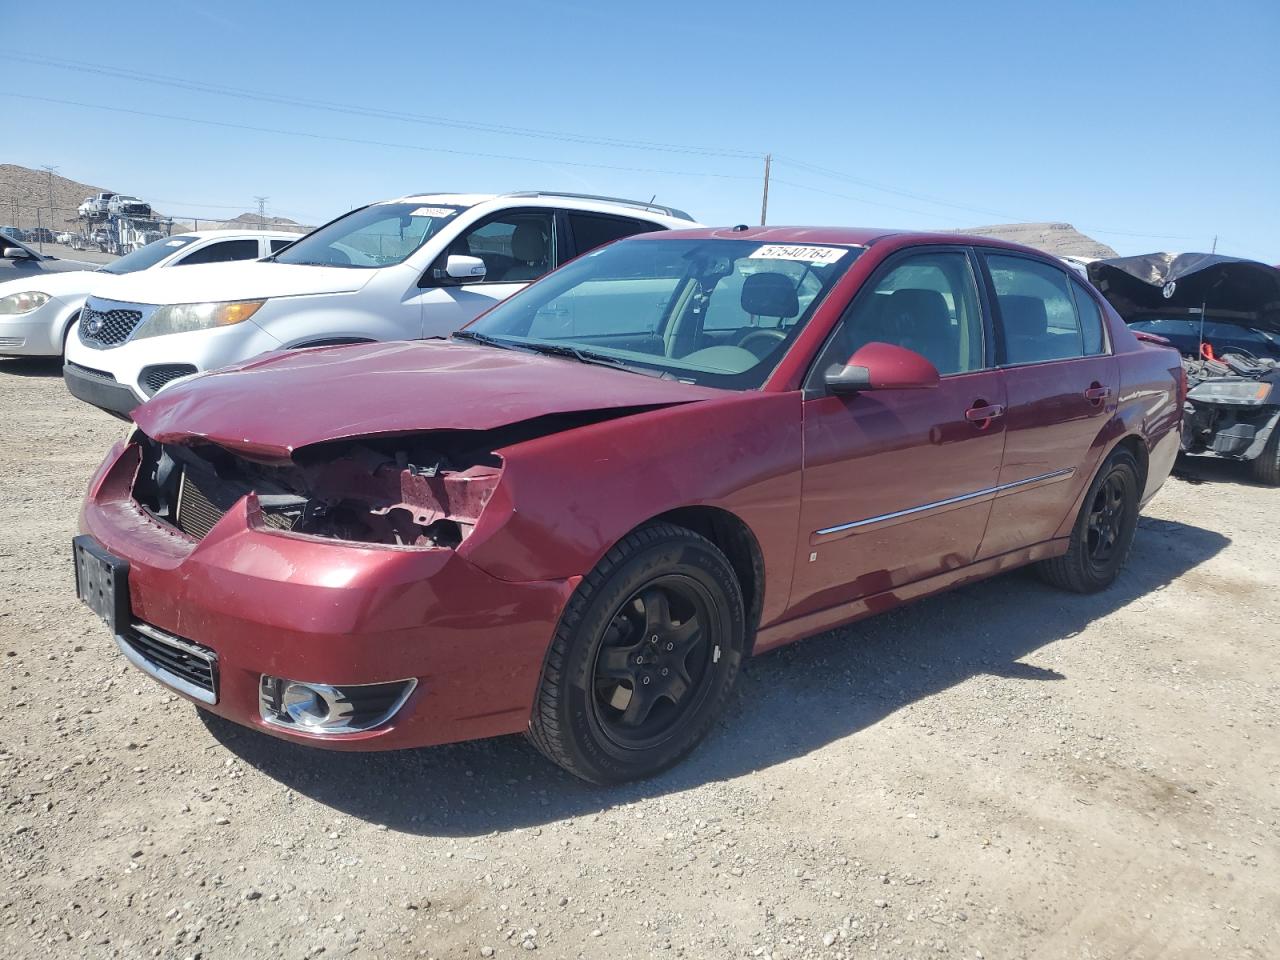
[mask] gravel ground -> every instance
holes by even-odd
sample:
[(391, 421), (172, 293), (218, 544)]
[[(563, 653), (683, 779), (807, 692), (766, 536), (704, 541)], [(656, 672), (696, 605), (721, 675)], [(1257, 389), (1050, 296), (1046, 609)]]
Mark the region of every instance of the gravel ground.
[(690, 760), (660, 779), (611, 791), (582, 785), (541, 760), (520, 737), (394, 754), (325, 754), (199, 717), (190, 705), (124, 665), (100, 623), (75, 602), (68, 546), (84, 481), (123, 425), (67, 397), (54, 366), (0, 361), (4, 495), (0, 500), (0, 647), (5, 679), (0, 694), (0, 956), (109, 958), (500, 957), (877, 958), (1211, 958), (1280, 956), (1280, 754), (1276, 733), (1280, 559), (1275, 520), (1280, 491), (1250, 486), (1230, 464), (1199, 464), (1192, 479), (1172, 479), (1146, 512), (1129, 567), (1113, 590), (1087, 599), (1058, 593), (1022, 572), (981, 583), (750, 662), (726, 721)]

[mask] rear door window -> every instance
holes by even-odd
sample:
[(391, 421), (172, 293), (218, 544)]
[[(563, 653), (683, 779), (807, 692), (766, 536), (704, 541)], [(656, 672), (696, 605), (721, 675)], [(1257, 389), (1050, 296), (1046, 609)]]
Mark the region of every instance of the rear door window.
[(277, 252), (294, 241), (290, 239), (272, 239), (270, 242), (270, 250), (273, 254)]
[(572, 233), (577, 254), (582, 254), (610, 242), (640, 233), (657, 231), (663, 228), (649, 222), (627, 218), (601, 215), (576, 211), (566, 211), (570, 229)]
[(237, 261), (256, 259), (260, 256), (257, 239), (239, 239), (215, 242), (192, 252), (174, 264), (175, 266)]
[(1085, 356), (1095, 356), (1106, 352), (1106, 341), (1104, 333), (1102, 314), (1095, 300), (1082, 284), (1073, 279), (1072, 286), (1081, 328), (1083, 351)]
[[(1043, 262), (1024, 257), (988, 254), (985, 257), (995, 291), (1003, 335), (1005, 361), (1009, 364), (1023, 364), (1081, 357), (1085, 355), (1085, 342), (1070, 285), (1071, 281), (1063, 271)], [(1094, 342), (1101, 336), (1099, 315)]]

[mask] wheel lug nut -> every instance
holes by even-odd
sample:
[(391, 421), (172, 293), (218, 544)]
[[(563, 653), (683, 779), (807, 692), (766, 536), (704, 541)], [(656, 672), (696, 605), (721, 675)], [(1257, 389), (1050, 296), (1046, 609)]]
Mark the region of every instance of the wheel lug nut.
[(665, 677), (666, 676), (667, 676), (669, 672), (667, 668), (663, 668), (661, 671), (661, 675)]
[(648, 676), (642, 677), (642, 685), (646, 685), (650, 684), (651, 680)]
[(651, 642), (655, 644), (659, 642), (659, 635), (654, 633), (651, 637)]
[(669, 641), (666, 645), (666, 650), (668, 651), (672, 651), (674, 647), (674, 643)]

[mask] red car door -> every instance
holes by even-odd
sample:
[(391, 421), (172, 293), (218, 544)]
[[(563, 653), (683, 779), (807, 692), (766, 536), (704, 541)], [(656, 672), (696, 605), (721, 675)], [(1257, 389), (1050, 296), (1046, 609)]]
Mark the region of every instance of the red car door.
[(979, 557), (991, 557), (1052, 538), (1093, 476), (1100, 454), (1100, 434), (1118, 405), (1118, 363), (1106, 343), (1100, 310), (1091, 292), (1062, 269), (1045, 261), (1017, 254), (988, 252), (983, 255), (999, 330), (1008, 403), (1004, 460), (1000, 478), (1002, 489), (995, 501)]
[[(790, 613), (799, 616), (871, 595), (972, 562), (983, 538), (1000, 469), (1003, 446), (1005, 398), (1001, 372), (991, 366), (974, 258), (962, 247), (911, 249), (888, 260), (857, 294), (809, 376), (803, 408), (804, 458), (800, 537)], [(844, 364), (858, 347), (873, 341), (892, 343), (919, 352), (937, 367), (942, 378), (936, 388), (868, 391), (850, 396), (827, 395), (821, 374), (834, 363)]]

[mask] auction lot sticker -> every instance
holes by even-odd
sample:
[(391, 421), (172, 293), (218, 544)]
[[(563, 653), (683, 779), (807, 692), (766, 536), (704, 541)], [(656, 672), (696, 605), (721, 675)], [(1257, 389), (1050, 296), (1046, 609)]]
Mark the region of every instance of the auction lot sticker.
[(823, 264), (831, 264), (837, 262), (847, 251), (841, 248), (822, 246), (768, 244), (760, 247), (750, 255), (748, 259), (766, 259), (794, 261)]

